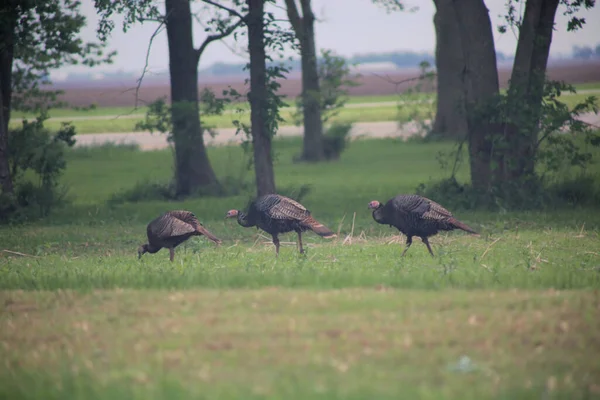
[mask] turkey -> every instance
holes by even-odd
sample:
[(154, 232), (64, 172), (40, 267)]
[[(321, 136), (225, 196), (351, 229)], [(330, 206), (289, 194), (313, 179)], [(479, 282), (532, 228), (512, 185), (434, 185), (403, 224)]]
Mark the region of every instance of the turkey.
[(181, 210), (176, 210), (167, 212), (150, 222), (147, 226), (147, 231), (148, 243), (141, 245), (138, 249), (138, 259), (145, 253), (149, 253), (153, 254), (157, 252), (162, 248), (168, 248), (170, 252), (170, 261), (174, 261), (174, 249), (179, 245), (193, 236), (199, 236), (204, 235), (218, 245), (222, 242), (206, 229), (192, 212)]
[(438, 231), (450, 231), (457, 228), (478, 236), (478, 234), (471, 228), (458, 220), (446, 209), (439, 204), (429, 199), (416, 195), (399, 195), (389, 200), (384, 206), (378, 201), (370, 201), (369, 208), (374, 210), (372, 214), (375, 221), (381, 224), (387, 224), (395, 227), (407, 237), (406, 242), (406, 247), (402, 254), (403, 257), (412, 243), (412, 237), (416, 236), (420, 237), (431, 255), (434, 255), (427, 238), (438, 233)]
[(259, 197), (251, 202), (246, 213), (235, 209), (228, 211), (225, 218), (230, 218), (237, 217), (237, 222), (244, 227), (256, 227), (261, 229), (270, 234), (276, 250), (277, 257), (279, 253), (280, 242), (278, 238), (278, 234), (294, 231), (298, 233), (298, 247), (300, 253), (304, 253), (302, 241), (302, 232), (310, 230), (325, 238), (332, 238), (336, 236), (332, 231), (313, 218), (308, 210), (299, 203), (287, 197), (276, 194), (270, 194)]

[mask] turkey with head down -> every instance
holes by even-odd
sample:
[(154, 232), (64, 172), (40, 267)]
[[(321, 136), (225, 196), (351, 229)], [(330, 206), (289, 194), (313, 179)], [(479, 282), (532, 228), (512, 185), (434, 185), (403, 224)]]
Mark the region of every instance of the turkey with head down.
[(451, 231), (456, 229), (460, 229), (475, 235), (479, 236), (474, 230), (454, 217), (452, 213), (437, 203), (424, 197), (416, 195), (398, 195), (384, 204), (374, 200), (369, 203), (369, 208), (373, 210), (372, 214), (375, 221), (381, 224), (385, 224), (395, 227), (407, 237), (406, 242), (406, 247), (402, 254), (403, 257), (411, 245), (413, 236), (420, 237), (423, 242), (432, 256), (434, 255), (427, 238), (434, 235), (441, 231)]
[(138, 259), (145, 253), (149, 253), (154, 254), (164, 247), (170, 250), (170, 261), (174, 261), (174, 249), (179, 245), (193, 236), (205, 236), (218, 245), (222, 242), (203, 226), (192, 212), (183, 210), (176, 210), (167, 212), (150, 222), (147, 226), (147, 231), (148, 243), (141, 245), (138, 249)]
[(257, 198), (251, 202), (246, 212), (234, 209), (227, 212), (226, 218), (237, 218), (237, 222), (244, 227), (257, 227), (270, 234), (276, 250), (276, 256), (279, 252), (280, 242), (278, 236), (279, 234), (294, 231), (298, 234), (298, 247), (300, 253), (304, 253), (302, 241), (302, 232), (311, 230), (320, 236), (326, 238), (332, 238), (336, 236), (332, 231), (316, 220), (312, 217), (310, 212), (302, 205), (294, 200), (284, 196), (276, 194), (268, 194)]

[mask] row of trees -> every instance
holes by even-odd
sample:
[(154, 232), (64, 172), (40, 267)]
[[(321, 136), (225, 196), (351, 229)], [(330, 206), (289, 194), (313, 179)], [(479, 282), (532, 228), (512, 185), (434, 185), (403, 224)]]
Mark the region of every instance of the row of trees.
[[(198, 64), (204, 50), (213, 42), (233, 34), (237, 37), (247, 36), (250, 62), (246, 66), (250, 73), (250, 91), (246, 94), (251, 106), (251, 127), (242, 127), (250, 133), (253, 150), (257, 191), (258, 195), (275, 192), (275, 187), (271, 143), (279, 122), (278, 108), (282, 103), (276, 92), (278, 87), (276, 79), (283, 78), (287, 70), (284, 66), (275, 65), (272, 54), (280, 53), (285, 46), (298, 46), (301, 55), (302, 65), (302, 104), (304, 127), (304, 144), (301, 160), (314, 162), (324, 160), (322, 102), (319, 80), (314, 30), (315, 19), (310, 0), (286, 0), (285, 4), (291, 28), (281, 27), (276, 20), (273, 13), (265, 8), (275, 5), (275, 0), (255, 0), (222, 2), (203, 0), (204, 6), (199, 12), (193, 15), (190, 0), (166, 0), (164, 12), (151, 1), (127, 2), (116, 0), (96, 0), (96, 5), (101, 17), (99, 32), (102, 38), (106, 38), (114, 27), (110, 18), (115, 12), (125, 15), (124, 29), (135, 23), (155, 22), (166, 27), (169, 49), (171, 84), (171, 104), (172, 138), (174, 142), (176, 163), (176, 192), (178, 196), (186, 196), (201, 188), (217, 188), (219, 183), (208, 158), (203, 138), (203, 130), (199, 113), (197, 83), (198, 77)], [(193, 16), (201, 19), (207, 24), (209, 35), (197, 49), (193, 45)]]
[[(277, 93), (277, 79), (285, 77), (286, 67), (275, 66), (273, 56), (289, 45), (297, 47), (301, 56), (303, 88), (301, 98), (304, 128), (302, 161), (317, 162), (325, 159), (323, 132), (323, 94), (319, 77), (314, 27), (315, 19), (310, 0), (284, 0), (290, 27), (280, 25), (270, 8), (281, 5), (275, 0), (243, 0), (215, 1), (165, 0), (163, 8), (151, 0), (94, 0), (101, 19), (98, 29), (100, 43), (82, 43), (78, 33), (86, 21), (79, 13), (79, 2), (75, 0), (52, 0), (45, 2), (29, 0), (9, 0), (0, 5), (0, 108), (0, 185), (5, 195), (14, 191), (9, 160), (10, 156), (8, 125), (11, 108), (37, 108), (55, 101), (56, 92), (40, 90), (39, 84), (46, 80), (50, 70), (66, 64), (81, 63), (89, 65), (111, 61), (112, 54), (105, 55), (104, 49), (114, 27), (113, 16), (118, 13), (124, 17), (124, 31), (134, 24), (157, 23), (156, 35), (165, 27), (168, 40), (171, 87), (170, 120), (175, 151), (175, 179), (177, 196), (186, 196), (201, 188), (218, 187), (219, 183), (208, 158), (203, 136), (206, 129), (202, 124), (197, 86), (199, 61), (207, 46), (230, 35), (247, 37), (249, 58), (250, 88), (247, 97), (251, 105), (251, 123), (249, 127), (239, 126), (250, 134), (253, 151), (257, 191), (259, 195), (275, 191), (271, 143), (280, 121), (278, 109), (282, 102)], [(517, 14), (519, 0), (508, 0), (506, 24), (517, 30), (519, 34), (510, 86), (507, 95), (500, 95), (496, 54), (489, 15), (484, 0), (434, 0), (437, 10), (434, 21), (437, 36), (436, 59), (438, 78), (438, 107), (434, 131), (447, 136), (468, 139), (472, 186), (483, 191), (534, 177), (536, 154), (539, 148), (540, 129), (554, 131), (567, 123), (575, 124), (574, 114), (592, 106), (591, 102), (575, 110), (558, 110), (559, 117), (541, 127), (540, 122), (544, 114), (544, 96), (554, 96), (565, 87), (547, 84), (545, 75), (556, 12), (561, 6), (563, 13), (570, 16), (569, 31), (581, 28), (586, 21), (576, 16), (580, 9), (594, 7), (595, 0), (524, 0), (524, 15)], [(194, 19), (205, 21), (207, 36), (199, 46), (194, 46)], [(403, 3), (398, 0), (371, 0), (391, 11), (404, 11)], [(192, 3), (202, 5), (200, 10), (192, 13)]]
[[(535, 165), (542, 141), (550, 135), (566, 125), (580, 129), (582, 124), (575, 119), (582, 112), (595, 109), (593, 97), (571, 110), (555, 100), (568, 85), (546, 81), (546, 70), (557, 11), (562, 8), (561, 12), (570, 17), (568, 31), (582, 28), (586, 20), (577, 16), (579, 10), (594, 7), (595, 0), (511, 0), (507, 2), (506, 24), (498, 28), (503, 32), (510, 27), (518, 32), (518, 41), (509, 88), (505, 95), (500, 95), (496, 55), (492, 27), (488, 11), (483, 0), (434, 0), (437, 10), (434, 20), (437, 40), (436, 59), (438, 78), (438, 103), (434, 131), (442, 135), (459, 139), (464, 138), (468, 141), (472, 187), (482, 192), (500, 188), (510, 194), (511, 189), (523, 187), (524, 182), (535, 179)], [(517, 14), (519, 3), (524, 3), (524, 15)]]
[(577, 59), (581, 59), (588, 60), (594, 58), (600, 58), (600, 43), (594, 48), (587, 46), (574, 46), (572, 50), (572, 54), (573, 58)]

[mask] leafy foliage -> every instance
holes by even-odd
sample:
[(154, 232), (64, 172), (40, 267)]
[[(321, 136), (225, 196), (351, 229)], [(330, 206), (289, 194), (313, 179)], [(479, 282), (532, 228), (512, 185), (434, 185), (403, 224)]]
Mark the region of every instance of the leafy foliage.
[[(172, 124), (171, 118), (172, 116), (171, 107), (185, 107), (190, 105), (180, 104), (168, 106), (166, 97), (163, 96), (148, 105), (148, 110), (143, 121), (136, 123), (136, 130), (144, 130), (152, 133), (156, 131), (167, 135), (167, 140), (173, 143)], [(226, 104), (230, 102), (230, 99), (217, 97), (215, 93), (209, 88), (204, 88), (200, 95), (200, 105), (201, 115), (208, 116), (215, 116), (222, 115)], [(202, 124), (203, 133), (207, 133), (213, 137), (216, 135), (215, 127), (207, 124)]]
[[(264, 116), (268, 135), (273, 138), (276, 134), (280, 123), (284, 121), (280, 113), (280, 109), (286, 106), (283, 95), (277, 94), (281, 86), (279, 81), (285, 79), (290, 70), (284, 61), (286, 57), (282, 54), (287, 47), (296, 48), (298, 44), (292, 30), (281, 27), (278, 20), (273, 12), (265, 11), (264, 16), (264, 38), (266, 70), (267, 106)], [(252, 142), (251, 126), (238, 119), (234, 119), (233, 123), (236, 129), (236, 135), (241, 134), (245, 136), (241, 144), (246, 154), (250, 154)], [(235, 101), (240, 101), (245, 97), (248, 102), (253, 102), (251, 90), (244, 94), (230, 87), (222, 93)], [(233, 112), (240, 116), (247, 111), (239, 106)], [(247, 31), (241, 31), (233, 36), (237, 39), (247, 35)], [(249, 71), (251, 63), (247, 62), (243, 68), (244, 71)], [(253, 160), (249, 158), (247, 168), (251, 169)], [(249, 86), (250, 78), (245, 79), (245, 85)], [(247, 12), (247, 7), (243, 6), (241, 12)], [(271, 0), (265, 3), (275, 4), (275, 1)]]
[(13, 198), (5, 197), (0, 205), (0, 210), (18, 212), (11, 218), (20, 217), (35, 216), (42, 217), (47, 216), (54, 207), (64, 203), (66, 191), (59, 185), (59, 180), (66, 167), (65, 149), (75, 144), (75, 129), (69, 124), (64, 122), (61, 129), (54, 133), (44, 128), (44, 122), (48, 115), (43, 113), (34, 121), (23, 120), (22, 128), (9, 132), (9, 163), (12, 176), (16, 183), (15, 193)]
[(115, 52), (105, 53), (105, 45), (101, 43), (85, 42), (80, 38), (80, 32), (87, 20), (80, 12), (80, 0), (51, 0), (47, 1), (4, 2), (0, 11), (1, 41), (0, 45), (3, 49), (0, 72), (0, 79), (3, 83), (4, 117), (8, 120), (11, 110), (36, 111), (39, 115), (35, 122), (24, 121), (20, 129), (1, 133), (7, 135), (7, 152), (15, 193), (3, 193), (0, 207), (3, 216), (12, 218), (38, 215), (45, 216), (64, 199), (64, 193), (60, 193), (58, 180), (65, 166), (64, 148), (74, 145), (74, 127), (64, 123), (55, 134), (44, 128), (44, 122), (48, 117), (44, 110), (61, 105), (57, 98), (61, 91), (49, 89), (51, 71), (67, 65), (83, 65), (92, 67), (102, 63), (110, 63)]
[(398, 122), (400, 126), (408, 122), (415, 122), (417, 125), (417, 133), (426, 133), (428, 140), (432, 138), (430, 134), (434, 117), (436, 110), (436, 103), (427, 96), (415, 99), (413, 95), (421, 93), (428, 93), (435, 84), (436, 74), (432, 69), (432, 65), (428, 61), (424, 60), (419, 63), (420, 74), (417, 78), (417, 84), (403, 92), (399, 97), (398, 102)]
[[(137, 183), (134, 187), (115, 194), (110, 200), (110, 204), (119, 204), (125, 202), (135, 202), (157, 200), (173, 200), (178, 199), (173, 182), (144, 181)], [(168, 105), (166, 97), (162, 97), (149, 104), (145, 119), (136, 124), (136, 129), (166, 134), (168, 142), (173, 143), (171, 111), (172, 107), (181, 107), (192, 106), (188, 104)], [(223, 177), (218, 189), (208, 191), (199, 189), (192, 194), (198, 196), (214, 195), (221, 196), (236, 194), (248, 190), (245, 174), (236, 174)], [(222, 115), (226, 105), (232, 99), (218, 97), (211, 89), (205, 88), (200, 94), (200, 101), (201, 116), (207, 116)], [(207, 133), (213, 138), (216, 134), (215, 126), (202, 123), (203, 133)]]
[[(441, 169), (451, 171), (449, 178), (438, 183), (419, 186), (418, 191), (424, 195), (439, 198), (456, 207), (498, 209), (528, 209), (569, 204), (591, 204), (598, 199), (598, 192), (592, 183), (594, 179), (586, 171), (588, 166), (595, 161), (593, 157), (600, 147), (600, 132), (578, 119), (583, 113), (599, 111), (596, 96), (589, 96), (572, 107), (562, 102), (561, 95), (566, 92), (577, 93), (572, 85), (559, 81), (545, 80), (543, 95), (539, 114), (532, 113), (530, 104), (515, 105), (511, 98), (519, 88), (512, 87), (513, 93), (500, 94), (487, 104), (481, 104), (477, 110), (477, 118), (488, 118), (499, 126), (505, 128), (516, 121), (512, 120), (516, 106), (520, 107), (516, 115), (521, 122), (519, 135), (529, 135), (532, 128), (537, 136), (537, 142), (532, 150), (535, 163), (535, 174), (506, 182), (498, 181), (487, 191), (476, 190), (468, 185), (461, 185), (456, 179), (456, 172), (460, 164), (466, 160), (463, 153), (465, 141), (459, 142), (453, 152), (439, 154), (438, 159)], [(496, 135), (493, 142), (494, 150), (493, 156), (507, 151), (508, 147), (506, 137)], [(564, 176), (562, 172), (575, 167), (578, 172), (575, 178), (569, 176), (558, 181), (555, 176)], [(493, 170), (501, 167), (492, 163)]]
[[(311, 95), (319, 98), (323, 123), (326, 123), (338, 114), (348, 101), (348, 88), (360, 85), (355, 79), (361, 76), (358, 74), (352, 74), (350, 67), (345, 58), (335, 55), (332, 50), (321, 49), (321, 57), (318, 64), (318, 72), (320, 88), (320, 93), (311, 93)], [(302, 96), (298, 96), (296, 100), (296, 111), (293, 116), (295, 124), (299, 126), (302, 122), (303, 110), (303, 103)]]
[(116, 14), (123, 16), (122, 28), (123, 32), (127, 32), (130, 27), (135, 23), (147, 20), (161, 19), (162, 15), (156, 6), (154, 0), (95, 0), (94, 5), (100, 17), (97, 29), (98, 36), (103, 42), (107, 40), (111, 34), (115, 26), (113, 15)]
[(49, 78), (50, 71), (68, 65), (84, 65), (92, 67), (102, 63), (111, 63), (115, 52), (104, 53), (105, 45), (101, 43), (83, 42), (79, 36), (80, 30), (85, 26), (86, 20), (79, 10), (81, 3), (76, 0), (53, 0), (44, 2), (36, 1), (21, 1), (18, 6), (5, 9), (0, 16), (0, 23), (14, 27), (14, 61), (12, 67), (12, 109), (29, 111), (59, 105), (56, 96), (62, 92), (54, 90), (42, 90), (42, 86), (51, 85)]
[[(582, 28), (586, 22), (585, 18), (581, 18), (575, 15), (583, 9), (592, 9), (595, 5), (595, 0), (560, 0), (559, 5), (563, 7), (562, 15), (569, 18), (567, 25), (567, 31), (571, 32)], [(522, 17), (521, 12), (524, 8), (521, 4), (525, 4), (527, 0), (507, 0), (506, 5), (506, 14), (502, 16), (505, 22), (506, 23), (498, 26), (498, 31), (505, 34), (509, 27), (515, 32), (519, 29), (522, 23)]]
[(349, 135), (353, 125), (350, 123), (333, 123), (327, 129), (323, 137), (324, 152), (326, 160), (337, 160), (343, 152), (348, 147), (349, 141)]

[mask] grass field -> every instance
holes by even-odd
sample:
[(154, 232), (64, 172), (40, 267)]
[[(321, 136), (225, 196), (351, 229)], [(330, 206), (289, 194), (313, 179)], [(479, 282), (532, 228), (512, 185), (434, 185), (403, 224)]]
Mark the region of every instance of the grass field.
[[(375, 224), (366, 205), (371, 199), (386, 200), (397, 193), (412, 192), (418, 184), (446, 176), (435, 161), (437, 153), (452, 151), (454, 144), (385, 139), (354, 141), (338, 162), (321, 165), (293, 164), (292, 157), (300, 151), (300, 139), (276, 140), (276, 181), (281, 192), (292, 193), (305, 183), (312, 189), (302, 201), (316, 217), (339, 234), (329, 242), (309, 233), (305, 235), (307, 255), (298, 255), (293, 234), (283, 235), (280, 258), (276, 259), (268, 237), (223, 218), (229, 208), (242, 208), (252, 193), (220, 198), (199, 198), (178, 202), (107, 203), (112, 195), (143, 181), (165, 182), (172, 175), (169, 151), (142, 152), (122, 146), (71, 150), (63, 183), (69, 187), (73, 204), (40, 221), (0, 228), (0, 251), (0, 272), (0, 398), (109, 398), (128, 399), (191, 398), (461, 398), (599, 398), (600, 306), (600, 213), (594, 208), (495, 213), (455, 210), (456, 216), (481, 232), (481, 238), (455, 232), (432, 237), (434, 259), (417, 239), (403, 260), (399, 257), (405, 240), (389, 227)], [(162, 211), (181, 208), (195, 211), (207, 228), (224, 240), (220, 247), (195, 237), (177, 249), (173, 264), (164, 250), (137, 260), (136, 247), (145, 241), (145, 224)], [(244, 169), (247, 160), (239, 147), (209, 147), (209, 156), (221, 180), (252, 181), (252, 175)], [(588, 172), (600, 178), (600, 167), (594, 163)], [(467, 180), (467, 169), (459, 169), (458, 180)], [(577, 174), (572, 168), (562, 174)]]
[[(349, 107), (343, 109), (333, 120), (340, 122), (367, 122), (390, 121), (406, 122), (416, 119), (426, 119), (432, 117), (432, 112), (435, 108), (432, 104), (435, 100), (435, 95), (426, 93), (416, 93), (399, 96), (355, 96), (350, 98), (348, 102)], [(45, 126), (51, 129), (56, 130), (60, 128), (62, 122), (71, 121), (79, 134), (133, 132), (137, 122), (141, 120), (147, 109), (143, 107), (138, 109), (122, 107), (103, 107), (84, 111), (69, 109), (61, 109), (51, 110), (49, 114), (53, 119), (46, 122)], [(204, 123), (217, 128), (234, 128), (233, 120), (239, 120), (249, 123), (249, 106), (245, 104), (227, 105), (226, 111), (223, 115), (203, 117)], [(599, 96), (598, 84), (581, 84), (580, 86), (592, 93), (565, 94), (561, 100), (571, 107), (592, 95)], [(282, 125), (294, 125), (293, 116), (295, 108), (282, 109), (281, 114), (285, 121)], [(20, 118), (32, 118), (33, 114), (19, 113), (14, 113), (10, 126), (15, 127), (21, 126)], [(241, 115), (233, 111), (241, 107), (248, 111)], [(368, 104), (368, 107), (357, 108), (352, 105)], [(294, 105), (289, 100), (288, 105)]]

